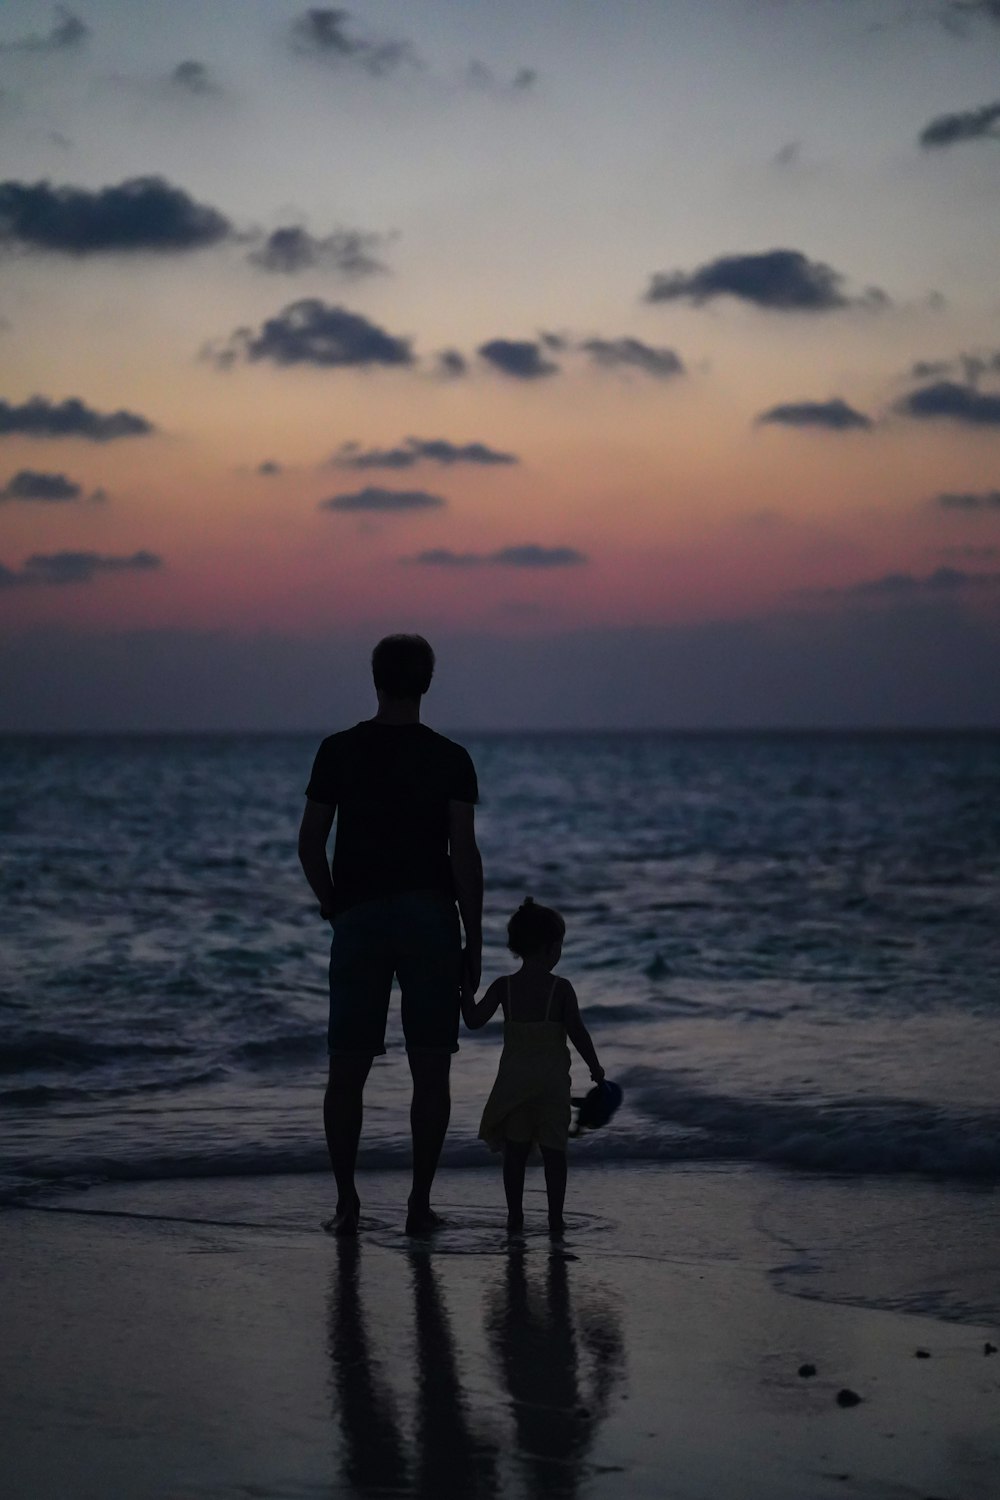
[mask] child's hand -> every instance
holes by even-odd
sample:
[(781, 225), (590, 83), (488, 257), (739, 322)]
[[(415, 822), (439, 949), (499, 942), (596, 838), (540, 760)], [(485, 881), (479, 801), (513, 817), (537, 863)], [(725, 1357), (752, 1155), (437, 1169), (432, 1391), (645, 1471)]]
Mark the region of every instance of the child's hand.
[(598, 1065), (596, 1069), (591, 1070), (591, 1075), (592, 1081), (596, 1084), (600, 1084), (604, 1081), (605, 1075), (604, 1069)]

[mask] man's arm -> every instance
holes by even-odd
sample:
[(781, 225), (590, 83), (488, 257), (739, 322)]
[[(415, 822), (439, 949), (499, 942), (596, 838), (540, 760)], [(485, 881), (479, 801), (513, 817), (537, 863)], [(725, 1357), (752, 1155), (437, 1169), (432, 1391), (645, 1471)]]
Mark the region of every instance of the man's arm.
[(306, 878), (319, 903), (322, 915), (329, 920), (333, 916), (334, 890), (327, 853), (327, 841), (333, 824), (336, 807), (307, 798), (298, 836), (298, 856)]
[(472, 995), (478, 988), (481, 976), (482, 942), (483, 871), (481, 857), (476, 840), (474, 820), (475, 808), (473, 803), (450, 800), (449, 805), (449, 854), (456, 896), (466, 938), (464, 954), (465, 980)]

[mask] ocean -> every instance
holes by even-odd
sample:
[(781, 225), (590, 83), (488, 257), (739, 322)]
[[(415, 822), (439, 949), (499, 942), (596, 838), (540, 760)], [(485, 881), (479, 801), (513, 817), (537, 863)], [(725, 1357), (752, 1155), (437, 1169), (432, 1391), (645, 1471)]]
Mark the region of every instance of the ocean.
[[(576, 1143), (575, 1162), (739, 1162), (807, 1173), (926, 1177), (978, 1187), (1000, 1181), (1000, 734), (565, 734), (461, 735), (479, 769), (482, 799), (477, 821), (486, 874), (484, 978), (513, 966), (504, 946), (506, 918), (526, 894), (559, 907), (568, 922), (561, 971), (573, 980), (606, 1072), (623, 1086), (626, 1100), (611, 1126)], [(317, 734), (5, 738), (0, 743), (0, 926), (5, 957), (0, 1003), (0, 1190), (9, 1202), (102, 1182), (323, 1171), (327, 932), (296, 863), (296, 833)], [(370, 1172), (407, 1163), (409, 1082), (396, 1006), (368, 1087), (361, 1167)], [(499, 1024), (463, 1037), (453, 1068), (453, 1116), (442, 1163), (489, 1171), (496, 1163), (475, 1135), (499, 1055)], [(588, 1087), (586, 1071), (574, 1060), (575, 1085)]]

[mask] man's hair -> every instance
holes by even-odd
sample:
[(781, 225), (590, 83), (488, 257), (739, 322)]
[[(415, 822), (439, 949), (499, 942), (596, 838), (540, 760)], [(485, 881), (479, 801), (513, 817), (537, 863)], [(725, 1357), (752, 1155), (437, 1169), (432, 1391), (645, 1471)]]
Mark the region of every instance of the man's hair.
[(518, 957), (523, 958), (538, 954), (551, 945), (562, 941), (565, 935), (565, 921), (557, 910), (535, 903), (529, 896), (510, 919), (507, 929), (509, 949)]
[(428, 642), (420, 635), (397, 634), (383, 638), (375, 647), (372, 656), (372, 672), (375, 687), (391, 698), (417, 700), (429, 689), (435, 665), (434, 653)]

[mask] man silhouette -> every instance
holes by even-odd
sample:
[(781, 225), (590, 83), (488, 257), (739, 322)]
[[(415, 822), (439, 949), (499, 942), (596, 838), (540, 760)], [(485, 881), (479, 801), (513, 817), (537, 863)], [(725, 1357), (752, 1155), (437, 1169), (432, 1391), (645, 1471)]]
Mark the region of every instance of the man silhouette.
[[(338, 1192), (336, 1214), (325, 1227), (339, 1236), (356, 1234), (360, 1209), (354, 1176), (363, 1115), (363, 1091), (374, 1056), (382, 1054), (391, 984), (395, 974), (402, 989), (402, 1020), (413, 1089), (410, 1115), (413, 1177), (406, 1222), (407, 1234), (425, 1234), (442, 1222), (430, 1208), (430, 1191), (450, 1115), (449, 1073), (452, 1052), (457, 1051), (461, 979), (475, 990), (480, 980), (483, 879), (473, 820), (479, 787), (468, 751), (420, 723), (420, 704), (434, 671), (434, 654), (428, 642), (417, 635), (393, 635), (379, 641), (371, 660), (379, 709), (373, 718), (323, 740), (314, 762), (299, 837), (299, 859), (325, 919), (333, 924), (330, 965), (329, 1078), (324, 1101), (325, 1134)], [(337, 827), (332, 869), (327, 860), (327, 841), (336, 816)], [(458, 913), (466, 936), (462, 950)]]

